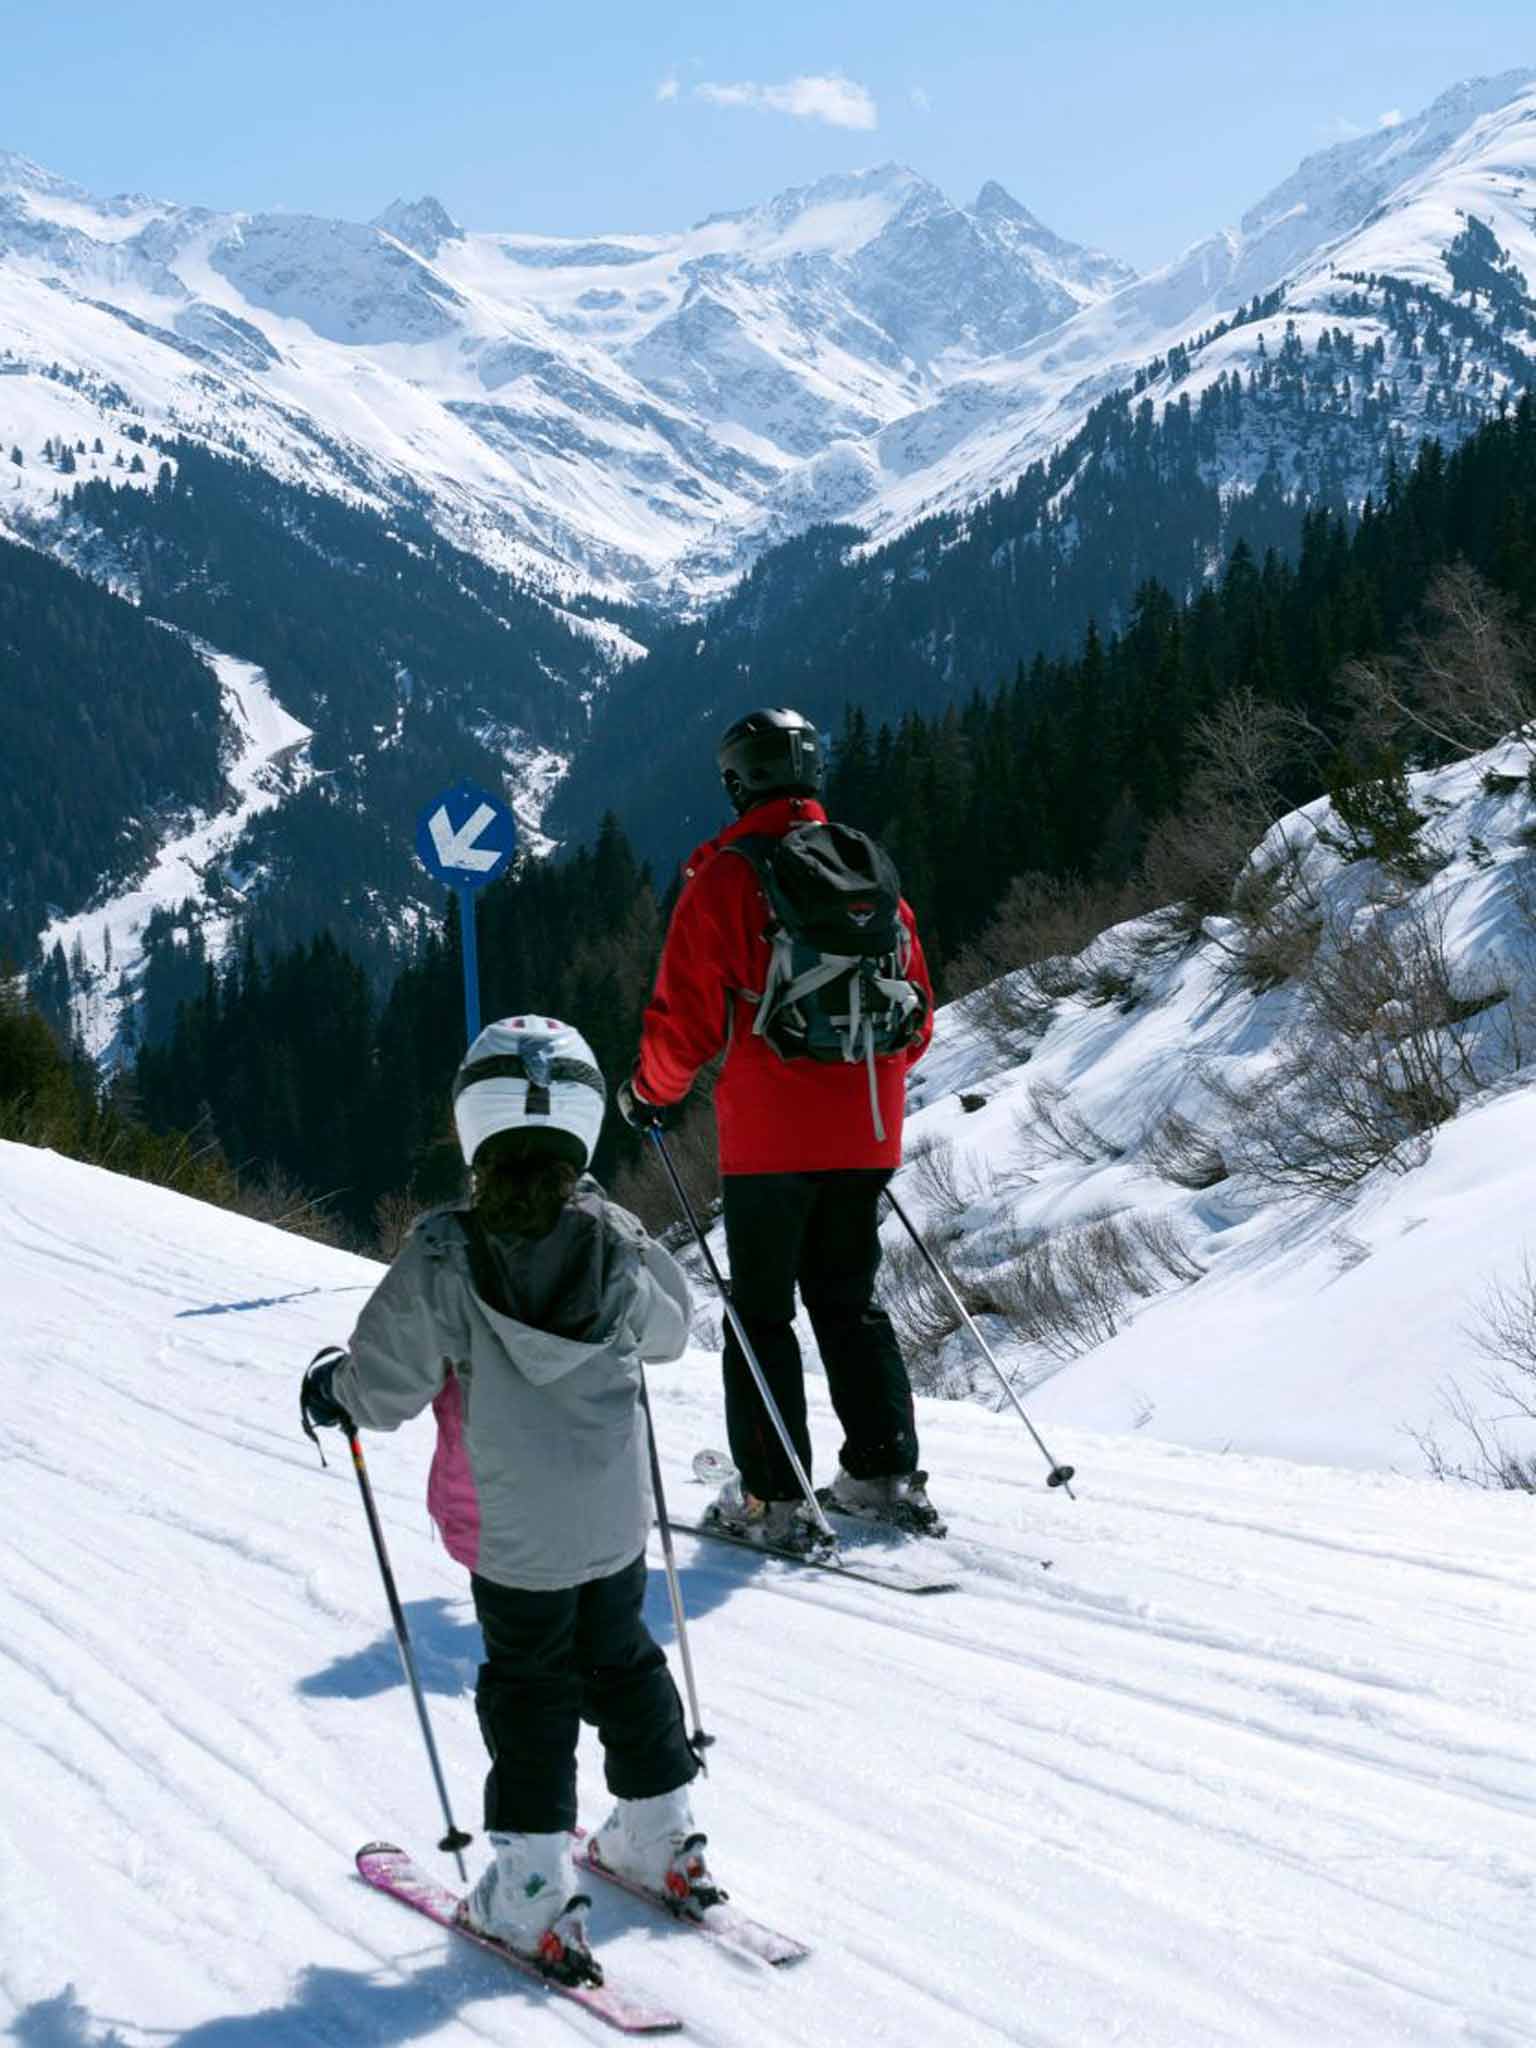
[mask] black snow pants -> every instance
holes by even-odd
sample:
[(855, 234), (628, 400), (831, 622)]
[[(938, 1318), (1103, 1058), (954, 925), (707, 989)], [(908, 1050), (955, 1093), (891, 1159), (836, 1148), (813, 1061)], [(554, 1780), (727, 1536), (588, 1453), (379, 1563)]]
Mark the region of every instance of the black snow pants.
[(476, 1709), (491, 1764), (485, 1787), (484, 1827), (489, 1830), (546, 1834), (575, 1827), (577, 1817), (577, 1744), (581, 1720), (596, 1726), (603, 1746), (607, 1787), (618, 1798), (656, 1797), (691, 1781), (699, 1767), (687, 1740), (684, 1712), (664, 1656), (642, 1619), (647, 1569), (643, 1554), (616, 1574), (569, 1589), (542, 1591), (507, 1588), (474, 1574), (471, 1587), (487, 1654), (477, 1676)]
[[(872, 1298), (881, 1255), (877, 1205), (891, 1174), (885, 1169), (850, 1169), (799, 1174), (730, 1175), (723, 1180), (723, 1214), (730, 1262), (732, 1298), (807, 1473), (812, 1468), (801, 1357), (793, 1326), (796, 1283), (815, 1333), (833, 1405), (845, 1434), (840, 1461), (852, 1477), (869, 1478), (912, 1472), (918, 1464), (918, 1443), (909, 1377), (889, 1318)], [(728, 1325), (724, 1353), (725, 1402), (731, 1455), (748, 1491), (764, 1500), (798, 1499), (801, 1490), (756, 1391), (739, 1345)]]

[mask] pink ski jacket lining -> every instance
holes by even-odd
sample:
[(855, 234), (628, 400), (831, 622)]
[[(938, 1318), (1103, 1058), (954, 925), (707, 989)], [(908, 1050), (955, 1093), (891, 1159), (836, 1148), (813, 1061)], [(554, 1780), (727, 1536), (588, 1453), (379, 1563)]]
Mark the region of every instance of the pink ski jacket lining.
[(464, 1438), (462, 1390), (457, 1376), (451, 1374), (432, 1404), (437, 1427), (437, 1441), (429, 1473), (427, 1496), (428, 1511), (439, 1529), (446, 1549), (454, 1559), (474, 1573), (478, 1568), (481, 1540), (481, 1519), (479, 1499)]

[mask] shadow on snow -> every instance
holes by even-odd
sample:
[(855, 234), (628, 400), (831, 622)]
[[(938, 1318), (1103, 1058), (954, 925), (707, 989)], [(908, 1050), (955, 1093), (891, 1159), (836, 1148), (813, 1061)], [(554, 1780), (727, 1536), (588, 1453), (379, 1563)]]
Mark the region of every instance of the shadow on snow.
[(522, 2006), (547, 2004), (551, 1994), (520, 1978), (506, 1966), (461, 1944), (449, 1960), (415, 1964), (409, 1953), (400, 1959), (403, 1975), (384, 1979), (378, 1973), (315, 1965), (301, 1972), (286, 2005), (206, 2020), (182, 2030), (134, 2024), (130, 2036), (118, 2031), (127, 2021), (96, 2020), (78, 2001), (73, 1985), (20, 2011), (12, 2021), (8, 2037), (20, 2048), (130, 2048), (130, 2042), (153, 2042), (156, 2048), (313, 2048), (316, 2041), (367, 2044), (367, 2048), (394, 2048), (436, 2033), (463, 2006), (478, 1999), (516, 1997)]
[[(483, 1651), (480, 1629), (474, 1615), (460, 1601), (440, 1596), (404, 1604), (407, 1621), (424, 1692), (453, 1699), (472, 1692)], [(406, 1684), (393, 1632), (387, 1627), (367, 1646), (338, 1656), (322, 1669), (300, 1678), (295, 1689), (304, 1697), (360, 1700), (372, 1698)], [(729, 1569), (734, 1560), (697, 1562), (678, 1571), (688, 1621), (698, 1621), (742, 1588), (748, 1573)], [(657, 1641), (667, 1648), (673, 1644), (674, 1628), (664, 1572), (654, 1563), (648, 1573), (644, 1610), (646, 1622)], [(750, 1567), (754, 1561), (744, 1552), (739, 1562)]]

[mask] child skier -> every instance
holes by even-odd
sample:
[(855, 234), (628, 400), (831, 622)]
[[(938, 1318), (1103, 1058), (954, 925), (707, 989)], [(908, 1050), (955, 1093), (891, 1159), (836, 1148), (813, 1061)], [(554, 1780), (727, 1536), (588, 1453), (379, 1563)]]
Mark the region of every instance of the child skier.
[(676, 1359), (686, 1346), (689, 1295), (680, 1267), (584, 1174), (602, 1122), (607, 1091), (590, 1049), (577, 1031), (551, 1018), (517, 1017), (489, 1025), (471, 1046), (454, 1082), (454, 1123), (474, 1181), (473, 1202), (425, 1216), (362, 1311), (347, 1352), (322, 1352), (304, 1378), (303, 1407), (311, 1422), (391, 1430), (432, 1404), (439, 1432), (427, 1500), (449, 1552), (467, 1567), (486, 1649), (475, 1696), (490, 1763), (484, 1821), (496, 1855), (460, 1909), (472, 1929), (503, 1940), (564, 1980), (598, 1979), (571, 1857), (579, 1721), (598, 1727), (614, 1809), (591, 1846), (596, 1861), (695, 1913), (717, 1899), (686, 1789), (698, 1770), (675, 1685), (642, 1616), (651, 1497), (640, 1391), (641, 1363)]

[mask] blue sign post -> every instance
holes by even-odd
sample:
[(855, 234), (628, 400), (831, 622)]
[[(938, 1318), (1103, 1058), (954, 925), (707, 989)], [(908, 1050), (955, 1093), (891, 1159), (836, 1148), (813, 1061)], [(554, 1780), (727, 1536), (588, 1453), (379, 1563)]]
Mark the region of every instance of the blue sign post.
[(480, 1013), (475, 894), (505, 871), (517, 846), (516, 820), (505, 802), (464, 780), (430, 801), (417, 816), (416, 853), (430, 875), (458, 891), (467, 1040), (471, 1044), (480, 1032)]

